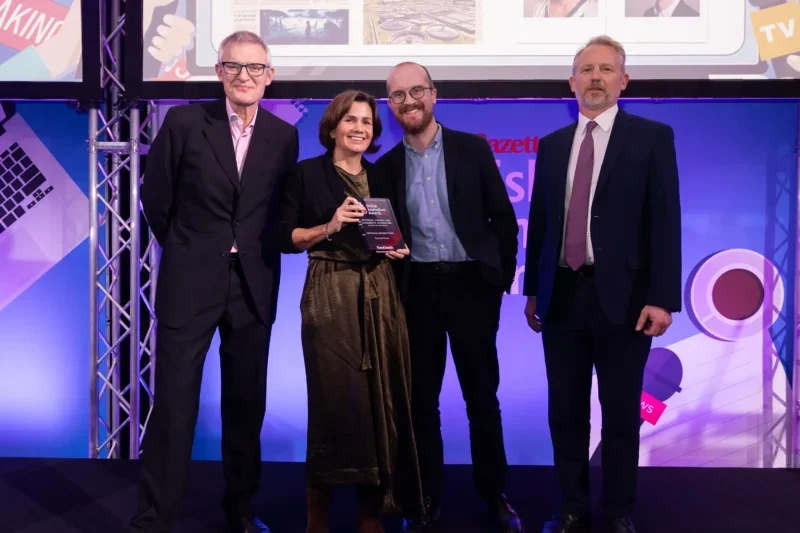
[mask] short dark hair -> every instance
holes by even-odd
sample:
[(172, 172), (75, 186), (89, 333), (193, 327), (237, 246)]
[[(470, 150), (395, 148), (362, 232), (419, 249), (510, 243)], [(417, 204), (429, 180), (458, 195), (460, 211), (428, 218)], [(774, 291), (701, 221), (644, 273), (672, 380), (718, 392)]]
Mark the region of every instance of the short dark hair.
[(328, 150), (333, 150), (335, 146), (335, 139), (331, 137), (331, 133), (335, 131), (341, 120), (347, 115), (354, 102), (363, 102), (368, 104), (372, 112), (372, 122), (373, 136), (369, 146), (365, 152), (372, 155), (381, 149), (376, 143), (382, 132), (382, 125), (378, 113), (376, 101), (374, 97), (362, 91), (354, 90), (348, 90), (337, 95), (328, 105), (319, 124), (319, 142)]

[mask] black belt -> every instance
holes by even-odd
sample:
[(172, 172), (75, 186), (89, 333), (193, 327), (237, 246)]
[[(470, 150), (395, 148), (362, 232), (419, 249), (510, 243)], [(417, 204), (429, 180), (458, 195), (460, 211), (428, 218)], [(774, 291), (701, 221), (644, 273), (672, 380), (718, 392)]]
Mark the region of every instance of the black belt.
[(477, 265), (477, 261), (465, 261), (461, 262), (411, 262), (412, 268), (421, 272), (439, 274), (443, 274), (461, 272), (474, 269)]
[(219, 254), (221, 255), (219, 256), (226, 257), (231, 263), (235, 263), (240, 261), (238, 252), (223, 252)]
[(579, 274), (588, 277), (595, 276), (595, 270), (594, 265), (590, 265), (584, 264), (577, 270), (572, 270), (572, 268), (568, 266), (564, 267), (560, 267), (559, 271), (569, 274)]

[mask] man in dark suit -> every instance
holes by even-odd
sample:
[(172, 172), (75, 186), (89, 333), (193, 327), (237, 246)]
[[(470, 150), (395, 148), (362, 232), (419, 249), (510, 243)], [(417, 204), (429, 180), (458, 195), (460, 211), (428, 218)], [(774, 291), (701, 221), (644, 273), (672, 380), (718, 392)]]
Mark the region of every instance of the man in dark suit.
[(555, 465), (563, 498), (561, 513), (545, 525), (545, 532), (571, 533), (589, 531), (589, 479), (590, 397), (593, 364), (596, 369), (603, 417), (602, 438), (603, 489), (601, 500), (610, 533), (634, 533), (631, 515), (634, 507), (639, 448), (640, 406), (644, 370), (653, 336), (663, 335), (671, 323), (671, 314), (681, 309), (681, 236), (678, 176), (673, 130), (668, 125), (634, 116), (618, 108), (617, 99), (628, 83), (623, 46), (604, 35), (591, 40), (575, 57), (570, 86), (577, 96), (580, 112), (578, 121), (540, 139), (527, 240), (524, 293), (528, 297), (525, 312), (530, 328), (542, 334), (549, 389), (549, 418)]
[(250, 501), (260, 485), (260, 434), (265, 413), (267, 357), (276, 304), (280, 272), (280, 254), (272, 235), (277, 219), (277, 206), (284, 177), (295, 168), (298, 154), (298, 130), (258, 106), (273, 75), (268, 48), (256, 34), (238, 31), (222, 41), (217, 72), (227, 97), (210, 103), (171, 107), (150, 150), (141, 195), (144, 212), (151, 229), (163, 251), (158, 277), (155, 311), (158, 319), (154, 409), (144, 437), (139, 511), (130, 524), (133, 531), (167, 531), (174, 525), (184, 496), (196, 422), (204, 360), (216, 329), (220, 332), (222, 455), (226, 484), (222, 507), (231, 531), (252, 533), (270, 531), (251, 511)]
[(645, 17), (698, 17), (700, 14), (683, 0), (657, 0), (654, 6), (646, 10), (643, 15)]
[[(475, 485), (491, 513), (498, 518), (504, 532), (521, 532), (519, 520), (504, 496), (507, 468), (498, 398), (499, 374), (496, 341), (503, 292), (510, 290), (516, 270), (518, 224), (508, 194), (488, 143), (482, 137), (445, 128), (432, 117), (437, 92), (426, 68), (416, 63), (403, 63), (394, 68), (387, 82), (391, 110), (405, 132), (404, 139), (378, 160), (394, 183), (399, 223), (412, 254), (399, 265), (400, 286), (407, 312), (412, 364), (412, 412), (427, 510), (430, 521), (438, 518), (443, 486), (444, 455), (440, 424), (439, 400), (445, 369), (448, 339), (470, 422), (471, 446)], [(422, 525), (406, 520), (405, 531), (419, 531)]]

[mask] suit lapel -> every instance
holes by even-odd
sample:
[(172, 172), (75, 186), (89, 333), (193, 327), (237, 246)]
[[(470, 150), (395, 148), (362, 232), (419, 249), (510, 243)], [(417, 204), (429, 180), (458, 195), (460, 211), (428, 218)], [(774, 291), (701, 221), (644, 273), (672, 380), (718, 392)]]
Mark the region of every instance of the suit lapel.
[(597, 185), (595, 191), (595, 197), (598, 197), (607, 181), (616, 159), (625, 143), (628, 133), (628, 127), (629, 115), (620, 109), (616, 116), (604, 158), (600, 171)]
[(260, 107), (256, 116), (252, 135), (243, 166), (240, 183), (242, 187), (265, 167), (265, 161), (268, 155), (275, 157), (279, 155), (277, 150), (275, 149), (274, 132), (269, 123), (270, 119), (269, 112)]
[(344, 185), (336, 170), (335, 166), (332, 159), (332, 152), (328, 151), (323, 157), (323, 161), (325, 178), (326, 183), (332, 195), (336, 202), (337, 207), (343, 203), (346, 197), (344, 190)]
[(380, 175), (380, 171), (377, 166), (373, 164), (365, 158), (362, 157), (362, 167), (366, 170), (369, 193), (371, 197), (381, 197), (385, 188), (385, 184), (381, 182), (384, 178)]
[(566, 196), (566, 189), (568, 178), (569, 168), (569, 164), (572, 148), (575, 132), (577, 128), (577, 121), (569, 127), (562, 131), (563, 138), (556, 145), (558, 148), (554, 155), (554, 168), (558, 171), (555, 175), (559, 178), (556, 182), (556, 205), (564, 205)]
[(450, 131), (442, 126), (442, 139), (444, 151), (445, 170), (445, 174), (450, 204), (452, 207), (456, 189), (457, 178), (459, 174), (459, 165), (461, 158), (459, 157), (460, 145), (453, 138)]
[(227, 116), (224, 99), (220, 99), (207, 105), (206, 125), (203, 132), (218, 162), (237, 191), (241, 187), (238, 173), (229, 120)]
[(397, 216), (400, 218), (399, 223), (404, 233), (403, 237), (410, 248), (411, 245), (410, 224), (410, 218), (408, 214), (406, 187), (406, 163), (405, 148), (401, 141), (394, 150), (390, 164), (390, 168), (394, 175), (394, 182), (398, 208)]

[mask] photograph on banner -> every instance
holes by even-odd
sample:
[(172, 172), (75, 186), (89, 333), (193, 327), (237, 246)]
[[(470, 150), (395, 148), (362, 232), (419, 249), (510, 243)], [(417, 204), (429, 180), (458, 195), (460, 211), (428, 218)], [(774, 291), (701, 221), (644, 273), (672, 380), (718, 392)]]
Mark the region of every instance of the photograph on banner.
[(259, 26), (257, 34), (271, 45), (346, 45), (349, 41), (349, 9), (339, 9), (341, 2), (321, 2), (317, 1), (307, 2), (297, 1), (294, 8), (288, 6), (286, 2), (271, 2), (263, 1), (258, 4)]
[(478, 40), (482, 0), (432, 0), (428, 2), (418, 2), (414, 0), (364, 0), (364, 27), (363, 42), (367, 45), (382, 45), (475, 44)]
[[(721, 6), (714, 6), (713, 17), (709, 17), (709, 6), (714, 0), (650, 0), (628, 0), (609, 4), (608, 13), (608, 32), (633, 47), (637, 44), (648, 45), (647, 53), (657, 53), (656, 48), (667, 48), (659, 54), (680, 55), (684, 54), (701, 55), (709, 53), (731, 53), (736, 51), (735, 43), (741, 43), (741, 28), (746, 26), (747, 18), (744, 10), (726, 9)], [(677, 13), (695, 13), (690, 16), (678, 16)], [(737, 2), (728, 0), (728, 7), (732, 7)], [(657, 15), (652, 14), (655, 8), (659, 10)]]
[(669, 18), (698, 17), (700, 13), (700, 6), (701, 0), (625, 0), (625, 13), (626, 17), (650, 17)]
[(598, 16), (598, 6), (599, 0), (525, 0), (524, 9), (524, 18), (586, 18)]
[(564, 80), (570, 75), (574, 53), (591, 38), (605, 33), (625, 45), (628, 71), (634, 79), (706, 80), (711, 79), (775, 79), (800, 77), (800, 33), (791, 31), (792, 9), (800, 9), (797, 0), (776, 1), (765, 7), (762, 0), (619, 0), (505, 0), (501, 2), (475, 0), (142, 0), (144, 41), (143, 68), (144, 81), (214, 81), (220, 43), (228, 34), (241, 29), (257, 33), (270, 45), (277, 79), (288, 81), (384, 80), (395, 63), (406, 60), (424, 63), (439, 80), (507, 79), (520, 80)]
[(17, 81), (28, 82), (71, 81), (80, 82), (82, 78), (81, 60), (82, 50), (81, 0), (1, 0), (0, 5), (0, 82)]
[[(568, 50), (575, 51), (583, 43), (594, 36), (607, 33), (606, 0), (523, 0), (523, 17), (517, 18), (516, 45), (538, 45), (550, 50), (549, 54), (562, 53), (569, 54)], [(567, 45), (557, 48), (553, 45)]]

